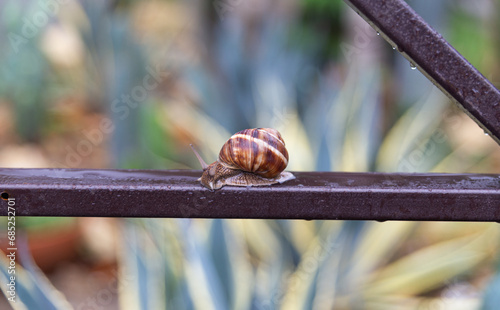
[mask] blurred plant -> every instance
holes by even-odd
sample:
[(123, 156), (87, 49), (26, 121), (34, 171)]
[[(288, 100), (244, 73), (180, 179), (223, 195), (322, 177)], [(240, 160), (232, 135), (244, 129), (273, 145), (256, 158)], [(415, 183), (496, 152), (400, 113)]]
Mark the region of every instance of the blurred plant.
[(498, 293), (500, 289), (500, 269), (497, 261), (496, 273), (484, 291), (484, 294), (480, 310), (491, 310), (496, 309), (500, 301)]
[[(97, 97), (97, 101), (108, 111), (109, 117), (113, 125), (111, 144), (111, 150), (114, 166), (126, 168), (141, 167), (148, 163), (148, 155), (141, 146), (141, 111), (148, 102), (150, 88), (146, 84), (145, 76), (149, 75), (142, 48), (137, 42), (130, 28), (130, 17), (127, 10), (122, 7), (125, 3), (118, 7), (114, 6), (112, 1), (82, 1), (82, 7), (89, 21), (89, 29), (82, 29), (84, 41), (89, 52), (89, 79), (92, 93)], [(152, 84), (153, 89), (156, 84)]]
[[(19, 249), (14, 257), (15, 264), (14, 268), (8, 268), (13, 266), (11, 263), (11, 258), (5, 253), (0, 253), (0, 280), (6, 284), (1, 286), (2, 292), (10, 302), (9, 304), (15, 309), (72, 309), (70, 303), (52, 285), (41, 270), (35, 264), (30, 254), (25, 236), (18, 230), (16, 237), (16, 244)], [(9, 294), (13, 286), (14, 295)], [(8, 272), (14, 270), (14, 273)]]
[(48, 82), (47, 72), (48, 64), (44, 55), (37, 47), (42, 27), (47, 23), (50, 18), (43, 11), (45, 20), (39, 21), (37, 17), (41, 11), (35, 1), (24, 1), (27, 3), (20, 3), (16, 1), (5, 1), (0, 4), (1, 10), (0, 38), (4, 43), (0, 49), (0, 97), (6, 98), (14, 107), (15, 111), (17, 133), (22, 141), (35, 142), (39, 140), (44, 120), (47, 98), (46, 89)]
[(401, 250), (408, 238), (417, 228), (417, 224), (405, 222), (378, 223), (346, 222), (326, 222), (310, 223), (286, 221), (236, 220), (142, 220), (127, 224), (127, 238), (122, 271), (131, 281), (122, 287), (121, 304), (124, 309), (147, 309), (165, 302), (162, 307), (182, 309), (386, 309), (415, 308), (426, 305), (434, 305), (440, 309), (472, 309), (479, 305), (477, 293), (460, 290), (452, 286), (440, 296), (425, 296), (430, 292), (446, 283), (465, 277), (493, 254), (490, 240), (498, 237), (498, 230), (494, 224), (479, 227), (461, 236), (436, 240), (433, 244), (404, 254)]

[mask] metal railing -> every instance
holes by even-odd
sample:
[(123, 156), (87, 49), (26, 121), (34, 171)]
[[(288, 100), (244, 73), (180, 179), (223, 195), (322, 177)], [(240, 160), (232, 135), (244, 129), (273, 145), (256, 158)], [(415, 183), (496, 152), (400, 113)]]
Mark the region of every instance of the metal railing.
[(372, 0), (344, 0), (361, 16), (384, 38), (423, 73), (431, 81), (455, 102), (488, 134), (500, 145), (500, 91), (461, 55), (435, 30), (429, 25), (403, 0), (388, 0), (384, 1)]
[[(453, 174), (398, 174), (330, 172), (296, 172), (296, 179), (280, 185), (257, 187), (225, 187), (221, 190), (211, 191), (201, 186), (198, 180), (201, 171), (175, 170), (122, 170), (0, 169), (1, 196), (4, 200), (16, 196), (16, 215), (35, 216), (93, 216), (116, 217), (172, 217), (227, 218), (298, 219), (384, 220), (442, 220), (465, 221), (500, 221), (500, 175)], [(2, 208), (2, 215), (6, 214), (6, 208)]]

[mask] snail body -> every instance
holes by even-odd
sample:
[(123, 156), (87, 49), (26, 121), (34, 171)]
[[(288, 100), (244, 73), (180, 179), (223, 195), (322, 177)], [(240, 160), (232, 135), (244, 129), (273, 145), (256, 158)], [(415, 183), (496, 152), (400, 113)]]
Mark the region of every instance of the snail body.
[(203, 168), (203, 173), (199, 181), (206, 187), (213, 190), (218, 189), (226, 185), (239, 186), (261, 186), (284, 182), (295, 178), (291, 172), (283, 172), (288, 163), (288, 155), (283, 138), (277, 130), (270, 128), (256, 128), (252, 129), (247, 129), (236, 133), (224, 144), (221, 150), (217, 161), (209, 165), (204, 162), (199, 154), (193, 149)]

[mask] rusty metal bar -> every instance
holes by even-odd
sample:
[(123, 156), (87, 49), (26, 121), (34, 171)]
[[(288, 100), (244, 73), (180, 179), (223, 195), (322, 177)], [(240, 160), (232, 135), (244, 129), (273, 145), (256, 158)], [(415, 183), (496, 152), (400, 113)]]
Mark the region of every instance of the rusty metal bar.
[(296, 172), (296, 179), (283, 184), (264, 187), (226, 187), (213, 192), (201, 186), (197, 179), (201, 175), (201, 171), (178, 170), (174, 171), (122, 170), (30, 169), (0, 169), (0, 197), (1, 215), (7, 215), (8, 199), (15, 199), (16, 216), (81, 216), (104, 217), (165, 217), (230, 218), (297, 219), (389, 220), (488, 221), (500, 221), (500, 175), (452, 174), (397, 174), (329, 172)]
[(344, 0), (393, 46), (400, 52), (437, 86), (454, 101), (488, 134), (500, 145), (500, 92), (475, 68), (461, 55), (436, 31), (430, 26), (407, 4), (402, 0)]

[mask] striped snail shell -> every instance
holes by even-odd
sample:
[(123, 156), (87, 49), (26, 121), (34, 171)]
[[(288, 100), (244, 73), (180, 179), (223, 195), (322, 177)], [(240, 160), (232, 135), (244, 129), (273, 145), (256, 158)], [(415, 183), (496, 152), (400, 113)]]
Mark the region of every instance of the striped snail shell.
[(224, 144), (219, 154), (218, 160), (210, 165), (206, 165), (199, 154), (193, 149), (201, 164), (204, 171), (200, 180), (203, 185), (210, 189), (218, 189), (225, 185), (242, 186), (256, 186), (269, 185), (277, 183), (281, 183), (296, 178), (289, 172), (283, 172), (288, 164), (288, 153), (285, 147), (285, 143), (281, 135), (277, 130), (270, 128), (256, 128), (252, 129), (247, 129), (236, 133)]
[(288, 163), (288, 153), (285, 147), (285, 142), (277, 130), (270, 128), (258, 128), (254, 129), (247, 129), (234, 134), (223, 146), (219, 154), (218, 161), (228, 168), (251, 172), (266, 178), (273, 178), (279, 175), (286, 167)]

